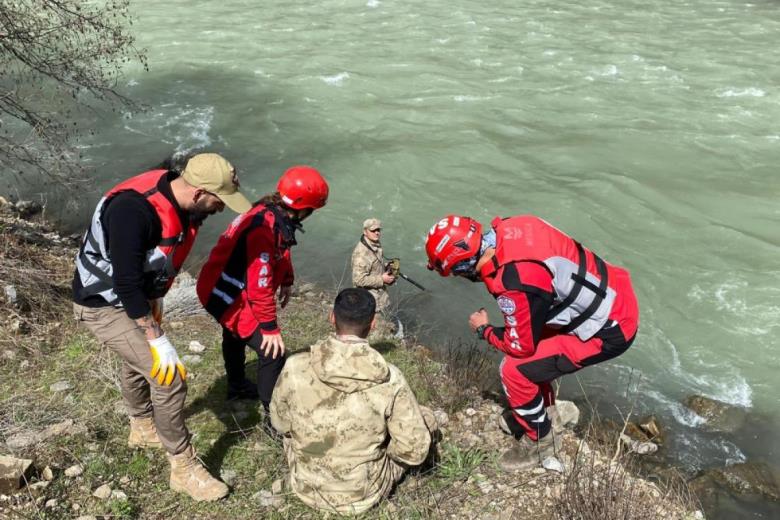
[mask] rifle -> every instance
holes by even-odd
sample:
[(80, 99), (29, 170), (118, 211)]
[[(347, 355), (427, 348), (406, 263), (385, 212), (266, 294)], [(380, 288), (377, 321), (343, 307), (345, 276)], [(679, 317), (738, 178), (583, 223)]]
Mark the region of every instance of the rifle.
[(400, 272), (400, 258), (391, 258), (389, 259), (385, 257), (384, 259), (388, 261), (385, 267), (385, 272), (389, 273), (395, 277), (400, 277), (407, 281), (422, 291), (427, 290), (422, 285)]
[(425, 287), (410, 278), (404, 274), (400, 272), (400, 258), (389, 258), (383, 256), (381, 259), (374, 249), (367, 243), (365, 236), (361, 236), (360, 240), (375, 256), (381, 263), (382, 259), (388, 262), (385, 265), (385, 272), (390, 274), (396, 277), (400, 277), (407, 281), (422, 291), (426, 291)]

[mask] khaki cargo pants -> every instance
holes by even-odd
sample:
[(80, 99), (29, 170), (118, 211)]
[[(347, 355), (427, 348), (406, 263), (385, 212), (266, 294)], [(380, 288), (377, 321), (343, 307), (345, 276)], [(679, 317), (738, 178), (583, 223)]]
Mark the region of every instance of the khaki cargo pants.
[(185, 450), (189, 444), (189, 434), (184, 421), (184, 406), (187, 393), (186, 383), (177, 375), (170, 386), (159, 385), (149, 374), (152, 367), (152, 359), (148, 344), (144, 334), (135, 321), (129, 318), (124, 309), (112, 307), (90, 308), (73, 303), (75, 319), (84, 325), (105, 345), (122, 359), (120, 379), (122, 393), (126, 407), (130, 416), (140, 418), (153, 417), (162, 446), (171, 454), (178, 454)]

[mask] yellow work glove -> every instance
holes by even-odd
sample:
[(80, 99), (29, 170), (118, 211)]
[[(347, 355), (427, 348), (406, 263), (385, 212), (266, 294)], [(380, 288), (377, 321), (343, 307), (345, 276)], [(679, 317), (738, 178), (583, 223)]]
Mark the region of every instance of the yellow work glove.
[(158, 325), (161, 325), (162, 320), (163, 316), (163, 298), (158, 298), (151, 300), (149, 300), (149, 304), (151, 308), (151, 312), (154, 320), (156, 321)]
[(175, 349), (164, 333), (162, 336), (152, 340), (148, 340), (153, 361), (150, 376), (156, 379), (158, 384), (166, 386), (170, 385), (174, 380), (177, 370), (183, 382), (186, 378), (186, 370), (181, 362)]

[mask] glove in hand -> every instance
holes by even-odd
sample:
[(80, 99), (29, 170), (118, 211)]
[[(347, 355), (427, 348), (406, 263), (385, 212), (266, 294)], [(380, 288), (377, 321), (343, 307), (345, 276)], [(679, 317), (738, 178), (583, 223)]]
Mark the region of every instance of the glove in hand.
[(155, 339), (147, 341), (149, 342), (153, 363), (150, 376), (156, 379), (157, 383), (164, 386), (168, 386), (174, 381), (177, 370), (183, 382), (186, 380), (186, 370), (184, 366), (181, 362), (175, 349), (164, 333), (163, 335)]

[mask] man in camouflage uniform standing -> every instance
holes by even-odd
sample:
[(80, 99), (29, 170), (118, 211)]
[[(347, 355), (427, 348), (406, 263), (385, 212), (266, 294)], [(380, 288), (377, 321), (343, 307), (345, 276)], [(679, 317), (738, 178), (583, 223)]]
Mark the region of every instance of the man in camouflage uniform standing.
[(366, 338), (374, 323), (375, 301), (365, 289), (350, 288), (340, 291), (329, 319), (336, 327), (336, 335), (312, 345), (310, 351), (297, 354), (288, 359), (275, 388), (270, 407), (272, 426), (282, 434), (286, 457), (290, 468), (288, 485), (304, 503), (312, 507), (341, 514), (357, 514), (370, 508), (388, 494), (408, 466), (420, 465), (426, 458), (431, 444), (431, 431), (435, 430), (436, 421), (431, 411), (420, 406), (399, 369), (385, 361), (381, 354), (370, 347)]
[(374, 218), (369, 218), (363, 222), (363, 233), (352, 254), (352, 278), (354, 286), (367, 289), (374, 297), (376, 301), (376, 312), (385, 313), (390, 303), (386, 287), (393, 284), (397, 278), (386, 271), (382, 248), (380, 240), (381, 232), (381, 222)]

